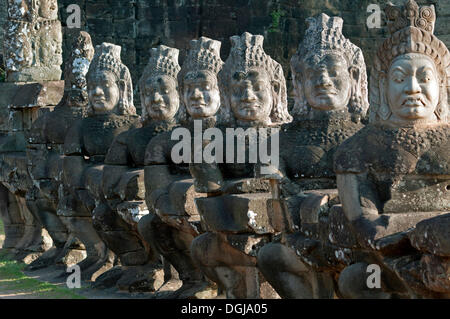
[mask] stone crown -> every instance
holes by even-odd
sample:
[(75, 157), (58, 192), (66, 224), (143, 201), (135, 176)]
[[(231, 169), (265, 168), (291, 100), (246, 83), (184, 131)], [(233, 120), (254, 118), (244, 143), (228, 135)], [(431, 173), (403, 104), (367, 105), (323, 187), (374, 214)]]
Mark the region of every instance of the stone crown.
[(387, 25), (390, 32), (393, 33), (409, 26), (415, 27), (431, 33), (435, 32), (434, 31), (434, 27), (436, 19), (436, 15), (434, 5), (428, 6), (424, 6), (420, 8), (417, 3), (413, 0), (408, 0), (404, 6), (397, 6), (391, 3), (387, 4), (385, 10), (387, 21)]
[(147, 76), (163, 75), (167, 75), (176, 79), (178, 74), (180, 70), (180, 67), (178, 63), (179, 51), (178, 49), (172, 48), (162, 45), (151, 49), (150, 52), (151, 56), (149, 60), (148, 64), (143, 74)]
[(220, 53), (221, 43), (220, 41), (213, 40), (206, 37), (202, 37), (197, 40), (192, 40), (190, 43), (190, 49), (186, 58), (186, 61), (183, 67), (186, 71), (205, 70), (211, 71), (216, 74), (222, 69), (223, 63), (220, 57)]
[(124, 65), (122, 64), (120, 54), (121, 56), (121, 47), (110, 43), (102, 43), (101, 45), (97, 45), (95, 49), (95, 53), (94, 58), (91, 64), (91, 67), (102, 70), (108, 70), (112, 72), (116, 75), (118, 79), (121, 79), (121, 76)]

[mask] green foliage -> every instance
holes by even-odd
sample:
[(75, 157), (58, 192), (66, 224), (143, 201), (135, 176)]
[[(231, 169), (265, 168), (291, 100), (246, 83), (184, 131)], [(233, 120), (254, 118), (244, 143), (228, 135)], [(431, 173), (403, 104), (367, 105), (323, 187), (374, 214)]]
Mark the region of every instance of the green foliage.
[[(5, 234), (4, 231), (4, 226), (2, 221), (0, 218), (0, 235), (4, 235)], [(1, 83), (1, 79), (0, 81)]]
[(277, 9), (278, 10), (273, 10), (270, 14), (272, 18), (272, 22), (269, 32), (276, 32), (280, 31), (280, 23), (281, 17), (283, 17), (285, 13), (283, 10)]
[(4, 252), (0, 251), (0, 295), (15, 295), (20, 298), (47, 299), (84, 299), (84, 297), (78, 295), (68, 288), (63, 288), (46, 282), (42, 282), (36, 279), (27, 277), (23, 272), (26, 265), (8, 259), (7, 254)]

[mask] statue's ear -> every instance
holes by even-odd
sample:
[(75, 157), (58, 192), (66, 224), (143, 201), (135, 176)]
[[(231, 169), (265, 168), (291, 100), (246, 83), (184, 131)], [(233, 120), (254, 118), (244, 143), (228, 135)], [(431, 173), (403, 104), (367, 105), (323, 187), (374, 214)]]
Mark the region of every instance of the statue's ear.
[(387, 78), (385, 73), (380, 73), (379, 82), (379, 89), (380, 103), (378, 112), (381, 119), (385, 121), (389, 119), (391, 115), (391, 111), (388, 103), (387, 94), (387, 82), (388, 84)]
[(120, 92), (124, 92), (126, 87), (126, 82), (122, 79), (120, 80), (119, 81), (119, 89), (122, 91)]
[(280, 99), (281, 90), (281, 86), (279, 81), (275, 80), (271, 81), (272, 89), (274, 96), (274, 100), (278, 101), (279, 97)]
[(359, 68), (353, 66), (349, 68), (349, 73), (351, 78), (357, 83), (359, 82), (360, 75), (360, 71)]

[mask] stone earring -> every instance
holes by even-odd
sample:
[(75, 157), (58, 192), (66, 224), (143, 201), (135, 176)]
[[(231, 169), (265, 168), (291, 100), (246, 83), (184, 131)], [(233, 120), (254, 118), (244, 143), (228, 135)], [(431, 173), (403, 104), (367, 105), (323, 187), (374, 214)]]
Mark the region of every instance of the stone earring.
[(380, 114), (381, 119), (385, 121), (388, 120), (391, 115), (391, 111), (389, 107), (387, 102), (386, 95), (385, 83), (384, 79), (380, 79), (379, 88), (380, 100), (380, 104), (378, 112), (379, 116)]

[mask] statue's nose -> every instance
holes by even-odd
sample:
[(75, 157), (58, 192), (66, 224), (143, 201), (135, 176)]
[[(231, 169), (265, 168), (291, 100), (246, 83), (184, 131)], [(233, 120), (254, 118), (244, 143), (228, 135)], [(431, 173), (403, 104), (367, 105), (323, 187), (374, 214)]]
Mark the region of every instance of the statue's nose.
[(406, 94), (411, 95), (421, 93), (421, 87), (418, 82), (416, 77), (413, 76), (406, 80), (405, 91)]
[(200, 90), (198, 89), (200, 88), (195, 88), (193, 94), (191, 95), (191, 99), (195, 100), (199, 100), (202, 99), (202, 94)]
[(153, 101), (154, 103), (158, 103), (162, 101), (162, 97), (160, 93), (159, 92), (155, 92), (153, 96)]
[(331, 80), (326, 72), (321, 72), (320, 76), (318, 77), (316, 86), (319, 87), (327, 87), (332, 86), (332, 84)]
[(242, 100), (246, 102), (253, 102), (257, 99), (256, 96), (253, 91), (250, 87), (246, 87), (248, 88), (245, 88), (243, 93)]

